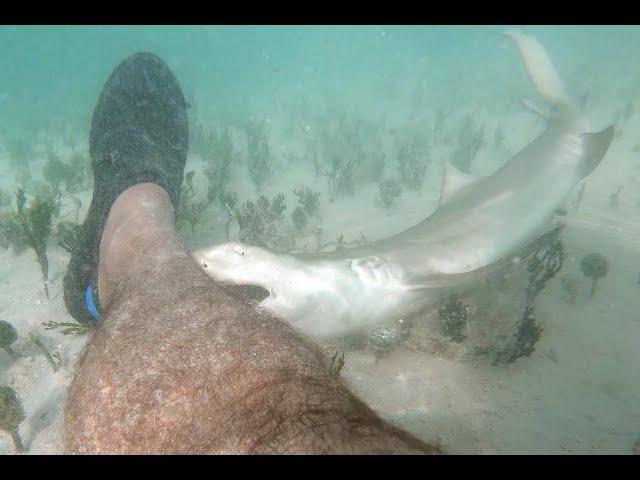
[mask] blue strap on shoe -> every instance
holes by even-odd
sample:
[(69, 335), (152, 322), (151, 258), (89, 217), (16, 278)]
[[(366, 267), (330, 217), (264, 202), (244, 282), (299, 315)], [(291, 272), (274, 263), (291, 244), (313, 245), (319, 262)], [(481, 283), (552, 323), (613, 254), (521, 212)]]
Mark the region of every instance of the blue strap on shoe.
[(92, 286), (90, 284), (85, 291), (85, 303), (88, 310), (95, 320), (100, 321), (100, 315), (98, 310), (94, 301), (93, 290)]

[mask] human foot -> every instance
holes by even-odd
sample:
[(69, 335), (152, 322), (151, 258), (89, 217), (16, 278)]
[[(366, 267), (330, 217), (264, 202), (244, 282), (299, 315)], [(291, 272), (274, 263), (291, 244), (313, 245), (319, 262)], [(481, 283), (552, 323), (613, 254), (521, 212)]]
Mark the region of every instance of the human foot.
[(84, 324), (95, 324), (101, 314), (97, 291), (97, 280), (99, 249), (103, 231), (111, 206), (119, 195), (128, 188), (139, 183), (154, 183), (163, 188), (168, 194), (174, 207), (178, 204), (188, 146), (187, 104), (177, 80), (166, 64), (155, 55), (148, 53), (136, 53), (123, 61), (113, 72), (103, 88), (93, 114), (90, 136), (90, 151), (95, 182), (93, 197), (76, 247), (73, 252), (63, 283), (65, 302), (68, 310), (75, 319)]

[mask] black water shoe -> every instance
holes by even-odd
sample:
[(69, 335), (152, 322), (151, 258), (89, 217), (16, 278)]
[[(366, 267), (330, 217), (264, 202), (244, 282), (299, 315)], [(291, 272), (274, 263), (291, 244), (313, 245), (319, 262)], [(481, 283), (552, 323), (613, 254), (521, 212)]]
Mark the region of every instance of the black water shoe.
[(73, 317), (83, 324), (95, 324), (100, 318), (99, 294), (97, 286), (98, 257), (101, 238), (110, 208), (116, 199), (124, 190), (138, 183), (155, 183), (167, 191), (174, 206), (178, 205), (188, 145), (187, 105), (178, 81), (165, 63), (155, 55), (148, 53), (137, 53), (127, 58), (114, 70), (103, 88), (93, 114), (90, 136), (90, 152), (95, 183), (93, 197), (77, 243), (73, 251), (63, 283), (65, 304)]

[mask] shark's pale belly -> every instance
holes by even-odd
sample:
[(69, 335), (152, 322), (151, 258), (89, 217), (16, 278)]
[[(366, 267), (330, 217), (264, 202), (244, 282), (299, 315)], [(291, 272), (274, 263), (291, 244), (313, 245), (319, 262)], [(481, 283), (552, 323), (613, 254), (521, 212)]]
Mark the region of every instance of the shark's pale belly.
[(344, 334), (391, 320), (398, 320), (418, 310), (429, 303), (429, 296), (423, 291), (419, 293), (403, 283), (403, 272), (395, 266), (374, 257), (345, 261), (322, 262), (301, 268), (296, 263), (283, 262), (273, 268), (274, 275), (265, 282), (271, 295), (260, 303), (259, 307), (283, 319), (308, 334), (319, 337)]

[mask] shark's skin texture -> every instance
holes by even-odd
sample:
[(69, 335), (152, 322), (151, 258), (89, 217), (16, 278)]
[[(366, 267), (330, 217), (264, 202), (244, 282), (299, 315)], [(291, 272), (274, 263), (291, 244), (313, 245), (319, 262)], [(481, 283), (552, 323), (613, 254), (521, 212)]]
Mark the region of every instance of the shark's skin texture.
[(418, 310), (426, 300), (423, 289), (412, 289), (407, 286), (404, 272), (393, 264), (376, 257), (313, 260), (284, 255), (276, 255), (262, 248), (231, 242), (202, 251), (193, 252), (192, 256), (209, 276), (224, 284), (257, 285), (267, 290), (270, 295), (259, 303), (259, 308), (266, 310), (313, 336), (329, 336), (343, 333), (382, 321), (387, 318), (401, 316)]
[(373, 326), (385, 320), (409, 315), (438, 300), (443, 289), (466, 286), (496, 267), (515, 259), (522, 248), (553, 227), (554, 213), (574, 187), (599, 164), (613, 137), (613, 126), (599, 133), (590, 133), (587, 121), (566, 95), (564, 87), (544, 49), (534, 38), (514, 30), (506, 33), (516, 44), (530, 76), (540, 95), (552, 108), (547, 118), (547, 129), (493, 174), (470, 182), (447, 165), (440, 205), (432, 215), (409, 229), (366, 246), (322, 254), (301, 256), (276, 255), (264, 249), (233, 242), (194, 252), (192, 256), (212, 278), (224, 283), (261, 286), (271, 294), (258, 305), (312, 335), (325, 336), (342, 334), (361, 327)]

